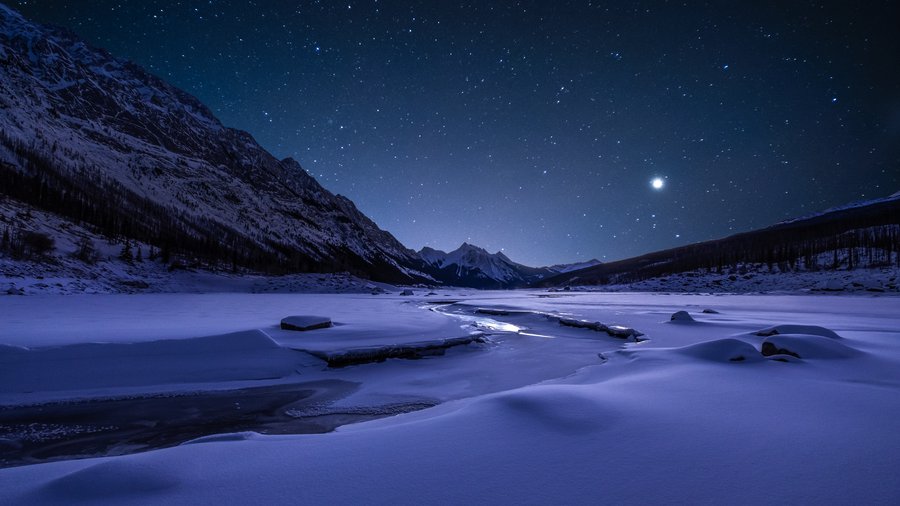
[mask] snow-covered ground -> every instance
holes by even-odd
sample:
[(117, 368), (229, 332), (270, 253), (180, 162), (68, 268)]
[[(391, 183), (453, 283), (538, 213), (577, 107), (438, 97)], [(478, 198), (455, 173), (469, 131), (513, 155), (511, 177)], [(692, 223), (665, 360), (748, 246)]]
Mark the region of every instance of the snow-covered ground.
[[(0, 420), (31, 410), (57, 411), (146, 406), (174, 397), (195, 422), (214, 415), (225, 419), (254, 401), (248, 391), (274, 395), (303, 390), (303, 399), (288, 399), (274, 407), (303, 422), (329, 420), (332, 425), (394, 413), (404, 414), (343, 426), (326, 434), (289, 434), (271, 424), (177, 445), (178, 440), (95, 452), (110, 455), (167, 446), (139, 453), (41, 463), (41, 454), (17, 455), (43, 440), (89, 442), (121, 429), (122, 409), (115, 420), (70, 417), (57, 424), (0, 422), (0, 453), (19, 466), (0, 469), (0, 503), (9, 504), (127, 503), (132, 504), (362, 503), (395, 504), (451, 503), (558, 504), (588, 503), (825, 504), (898, 504), (900, 485), (895, 478), (900, 457), (900, 299), (890, 295), (725, 295), (440, 291), (411, 296), (356, 294), (178, 294), (3, 297), (0, 310)], [(334, 368), (304, 350), (415, 346), (478, 333), (486, 339), (441, 350), (443, 354)], [(621, 340), (590, 329), (560, 325), (560, 317), (635, 328), (647, 341)], [(279, 329), (278, 322), (287, 315), (330, 316), (333, 327), (301, 332)], [(147, 432), (157, 427), (159, 413), (140, 413)], [(669, 320), (676, 311), (687, 311), (693, 319)], [(204, 435), (186, 430), (184, 438)]]

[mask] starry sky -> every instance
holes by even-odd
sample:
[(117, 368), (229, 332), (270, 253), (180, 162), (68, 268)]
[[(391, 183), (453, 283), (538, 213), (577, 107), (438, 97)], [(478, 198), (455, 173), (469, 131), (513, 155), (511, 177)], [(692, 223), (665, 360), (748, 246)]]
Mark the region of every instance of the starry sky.
[(900, 1), (837, 2), (493, 1), (182, 1), (28, 0), (9, 3), (31, 19), (70, 28), (91, 43), (136, 63), (203, 100), (226, 125), (246, 130), (277, 157), (293, 156), (329, 190), (350, 197), (360, 209), (409, 247), (451, 250), (465, 240), (532, 266), (597, 258), (608, 261), (757, 228), (855, 200), (885, 196), (900, 190), (900, 30)]

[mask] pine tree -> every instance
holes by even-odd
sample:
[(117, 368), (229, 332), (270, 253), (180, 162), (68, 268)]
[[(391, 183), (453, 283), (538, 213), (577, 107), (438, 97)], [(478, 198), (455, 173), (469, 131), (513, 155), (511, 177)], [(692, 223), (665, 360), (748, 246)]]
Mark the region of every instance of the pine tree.
[(126, 262), (133, 262), (133, 257), (132, 250), (130, 241), (126, 239), (121, 252), (119, 256), (120, 259)]

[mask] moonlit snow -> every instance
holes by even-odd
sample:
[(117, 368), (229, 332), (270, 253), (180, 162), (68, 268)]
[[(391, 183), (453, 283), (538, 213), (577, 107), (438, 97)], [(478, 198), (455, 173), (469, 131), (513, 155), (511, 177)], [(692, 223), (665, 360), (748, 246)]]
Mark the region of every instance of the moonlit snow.
[[(544, 504), (700, 503), (704, 504), (897, 503), (900, 491), (895, 475), (900, 462), (900, 329), (895, 296), (779, 295), (775, 296), (439, 291), (435, 295), (303, 294), (190, 294), (5, 297), (1, 306), (0, 397), (4, 417), (38, 403), (62, 412), (85, 403), (198, 400), (194, 418), (205, 416), (204, 406), (233, 392), (305, 392), (282, 417), (305, 423), (352, 423), (322, 434), (270, 430), (273, 425), (189, 435), (170, 444), (57, 457), (44, 464), (38, 451), (28, 461), (9, 461), (42, 439), (92, 441), (115, 429), (90, 420), (37, 427), (0, 423), (0, 501), (4, 504), (176, 504), (325, 503), (436, 504), (459, 503)], [(310, 351), (403, 349), (421, 352), (417, 360), (390, 358), (333, 368)], [(328, 315), (334, 326), (298, 332), (279, 328), (285, 314)], [(623, 340), (585, 325), (567, 325), (561, 322), (588, 322), (640, 330), (643, 341)], [(242, 398), (218, 410), (250, 409)]]

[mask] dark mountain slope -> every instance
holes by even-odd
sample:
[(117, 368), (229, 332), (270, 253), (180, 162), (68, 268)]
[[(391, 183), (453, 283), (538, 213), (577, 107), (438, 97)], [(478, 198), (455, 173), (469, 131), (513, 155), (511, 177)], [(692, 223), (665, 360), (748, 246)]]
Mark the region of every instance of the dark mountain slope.
[(600, 265), (551, 277), (535, 284), (539, 286), (584, 285), (597, 285), (633, 282), (660, 276), (700, 269), (719, 270), (744, 264), (764, 264), (784, 271), (828, 269), (900, 265), (900, 195), (896, 194), (887, 198), (855, 204), (775, 225), (764, 229), (735, 235), (721, 239), (694, 244)]
[(345, 271), (387, 281), (425, 280), (415, 269), (421, 264), (418, 257), (356, 209), (350, 200), (326, 191), (292, 159), (278, 160), (258, 145), (248, 133), (225, 127), (195, 98), (134, 65), (88, 45), (69, 31), (34, 24), (0, 3), (0, 193), (92, 226), (107, 236), (144, 241), (170, 253), (212, 264), (224, 263), (270, 271)]

